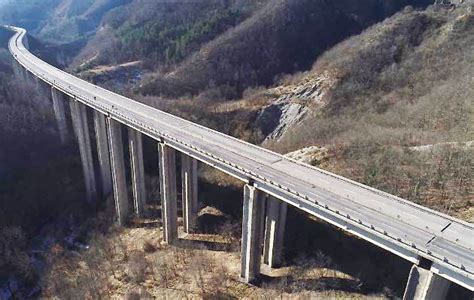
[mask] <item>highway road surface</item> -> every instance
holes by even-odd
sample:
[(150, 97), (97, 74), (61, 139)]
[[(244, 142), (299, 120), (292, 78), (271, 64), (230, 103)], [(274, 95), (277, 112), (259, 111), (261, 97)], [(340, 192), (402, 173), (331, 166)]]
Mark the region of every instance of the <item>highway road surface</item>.
[(253, 183), (257, 188), (363, 239), (394, 253), (414, 263), (424, 258), (432, 262), (431, 270), (441, 276), (474, 291), (474, 228), (471, 224), (415, 204), (411, 202), (313, 167), (293, 161), (281, 155), (212, 130), (161, 111), (101, 88), (77, 78), (46, 63), (29, 52), (22, 41), (27, 32), (21, 28), (9, 27), (16, 32), (9, 44), (10, 51), (18, 63), (39, 78), (62, 92), (92, 108), (103, 113), (127, 126), (131, 127), (156, 140), (161, 141), (178, 150), (244, 181)]

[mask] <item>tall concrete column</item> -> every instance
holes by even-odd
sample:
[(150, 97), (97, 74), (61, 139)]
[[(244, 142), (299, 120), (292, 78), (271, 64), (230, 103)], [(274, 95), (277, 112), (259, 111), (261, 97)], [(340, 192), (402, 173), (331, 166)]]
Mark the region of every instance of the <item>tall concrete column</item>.
[(145, 179), (145, 175), (143, 157), (142, 134), (139, 132), (129, 127), (128, 133), (129, 141), (129, 147), (131, 167), (132, 179), (132, 186), (134, 202), (134, 206), (135, 212), (139, 218), (144, 216), (145, 210), (146, 198)]
[(177, 203), (176, 180), (176, 167), (175, 150), (171, 148), (163, 143), (159, 143), (159, 157), (160, 179), (161, 202), (162, 210), (163, 236), (164, 241), (168, 244), (172, 244), (178, 237), (177, 212)]
[(25, 83), (30, 84), (29, 72), (26, 68), (22, 68), (23, 72), (22, 71), (23, 75), (23, 76)]
[(257, 281), (260, 274), (260, 269), (262, 246), (261, 235), (263, 230), (264, 210), (264, 203), (263, 193), (259, 191), (254, 187), (250, 185), (246, 185), (244, 188), (243, 215), (242, 230), (241, 265), (241, 277), (245, 282), (250, 283)]
[(21, 69), (20, 69), (21, 67), (19, 63), (14, 59), (12, 62), (12, 65), (14, 72), (15, 77), (19, 80), (22, 80)]
[(436, 274), (428, 270), (414, 264), (410, 272), (408, 280), (407, 285), (403, 298), (405, 300), (440, 300), (445, 299), (450, 286), (450, 282)]
[(284, 236), (286, 224), (287, 204), (284, 202), (269, 196), (267, 200), (265, 223), (264, 245), (263, 256), (263, 262), (273, 268), (279, 267), (281, 264)]
[(43, 89), (39, 78), (32, 74), (34, 85), (35, 83), (35, 87), (38, 93), (41, 95), (45, 92), (44, 91)]
[(34, 84), (33, 83), (32, 80), (32, 76), (30, 72), (25, 68), (24, 69), (25, 82), (30, 85)]
[(72, 99), (71, 98), (70, 105), (73, 125), (78, 141), (85, 182), (87, 198), (88, 202), (94, 202), (97, 198), (97, 194), (95, 177), (93, 164), (92, 157), (92, 151), (90, 142), (90, 138), (88, 129), (86, 109), (84, 105)]
[(126, 178), (124, 156), (123, 144), (121, 127), (120, 123), (110, 118), (107, 119), (110, 156), (114, 198), (118, 221), (120, 225), (124, 225), (129, 215), (129, 203), (128, 198)]
[(66, 115), (65, 110), (64, 100), (61, 92), (56, 89), (53, 87), (51, 87), (51, 91), (53, 103), (53, 107), (56, 120), (61, 141), (62, 145), (66, 144), (68, 137), (68, 132)]
[(181, 170), (182, 178), (182, 202), (184, 230), (187, 233), (191, 233), (195, 231), (196, 227), (196, 223), (197, 215), (199, 207), (198, 200), (198, 185), (197, 170), (198, 164), (197, 160), (183, 153), (181, 156), (181, 160), (182, 166)]
[(99, 112), (94, 110), (94, 124), (99, 164), (101, 176), (102, 193), (102, 197), (107, 198), (113, 191), (112, 176), (111, 172), (110, 155), (109, 150), (107, 133), (106, 116)]
[(92, 199), (95, 200), (97, 199), (97, 187), (92, 152), (92, 148), (90, 135), (88, 122), (87, 111), (87, 107), (83, 104), (77, 102), (80, 113), (82, 124), (84, 138), (86, 150), (88, 169), (91, 172), (89, 177), (92, 194)]
[(20, 66), (19, 68), (20, 78), (22, 81), (22, 82), (27, 84), (28, 82), (28, 80), (26, 72), (27, 72), (25, 68), (23, 66), (19, 65)]

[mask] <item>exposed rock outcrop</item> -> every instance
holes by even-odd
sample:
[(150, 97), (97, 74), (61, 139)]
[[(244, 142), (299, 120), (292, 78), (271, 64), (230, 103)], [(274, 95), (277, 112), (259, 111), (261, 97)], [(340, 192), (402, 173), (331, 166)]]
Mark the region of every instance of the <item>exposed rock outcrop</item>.
[(267, 140), (277, 140), (291, 127), (301, 122), (309, 110), (309, 106), (324, 106), (324, 97), (326, 93), (335, 81), (335, 77), (327, 72), (321, 74), (309, 74), (288, 85), (283, 85), (270, 90), (269, 91), (276, 99), (273, 103), (263, 108), (257, 119), (257, 124), (261, 129)]
[(329, 159), (328, 149), (324, 147), (312, 146), (304, 148), (286, 154), (285, 156), (291, 159), (307, 164), (314, 166), (318, 166)]

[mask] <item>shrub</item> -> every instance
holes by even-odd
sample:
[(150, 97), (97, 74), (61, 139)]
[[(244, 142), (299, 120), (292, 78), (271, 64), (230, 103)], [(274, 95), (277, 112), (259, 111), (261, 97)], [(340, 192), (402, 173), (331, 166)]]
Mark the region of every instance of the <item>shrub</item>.
[(134, 251), (130, 253), (129, 258), (127, 265), (127, 274), (130, 279), (135, 283), (140, 283), (144, 281), (146, 273), (148, 267), (144, 252), (138, 251)]

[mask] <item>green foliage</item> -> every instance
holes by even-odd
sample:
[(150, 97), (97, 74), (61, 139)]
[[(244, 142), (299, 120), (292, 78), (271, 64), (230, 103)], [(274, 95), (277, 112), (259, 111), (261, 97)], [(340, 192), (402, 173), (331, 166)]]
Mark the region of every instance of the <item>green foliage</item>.
[(146, 57), (154, 61), (169, 63), (175, 63), (180, 61), (198, 49), (200, 45), (212, 39), (219, 34), (240, 22), (242, 18), (242, 14), (238, 11), (230, 9), (224, 10), (214, 10), (205, 15), (194, 22), (189, 22), (186, 20), (177, 24), (166, 20), (151, 20), (139, 25), (127, 26), (120, 28), (116, 35), (121, 41), (121, 53), (127, 56), (140, 57)]
[[(141, 90), (145, 94), (155, 94), (173, 97), (199, 93), (211, 89), (230, 86), (235, 90), (234, 97), (239, 97), (247, 87), (273, 84), (276, 76), (310, 68), (316, 58), (330, 47), (351, 35), (359, 33), (362, 29), (396, 11), (401, 7), (401, 2), (393, 1), (392, 8), (387, 9), (377, 0), (366, 0), (354, 6), (348, 5), (346, 1), (301, 0), (299, 1), (284, 0), (280, 1), (268, 1), (243, 22), (205, 45), (202, 49), (183, 62), (176, 70), (164, 76), (158, 76), (149, 82), (145, 82)], [(180, 56), (182, 44), (179, 44), (168, 52), (170, 57)]]

